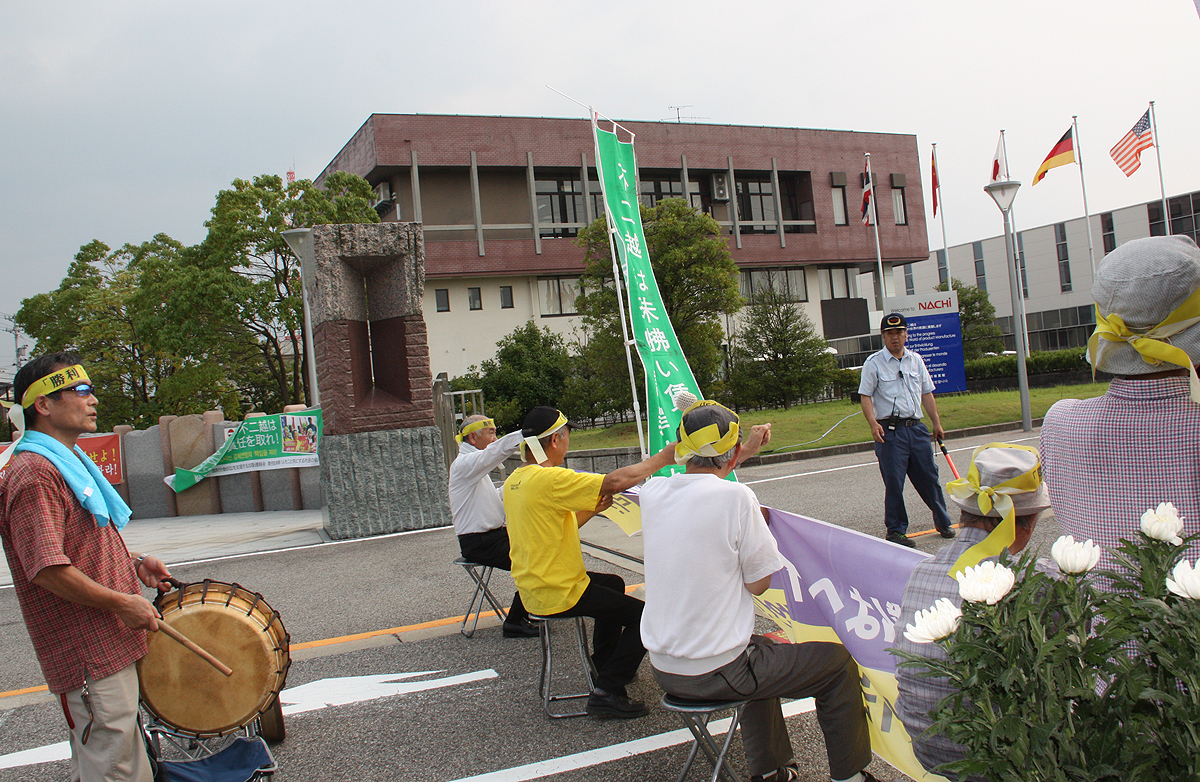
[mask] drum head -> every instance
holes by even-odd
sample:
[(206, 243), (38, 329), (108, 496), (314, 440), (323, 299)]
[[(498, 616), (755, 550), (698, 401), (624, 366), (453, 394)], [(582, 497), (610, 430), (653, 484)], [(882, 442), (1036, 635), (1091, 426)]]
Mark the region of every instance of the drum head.
[[(288, 656), (285, 641), (276, 633), (265, 628), (272, 614), (250, 609), (250, 603), (239, 599), (227, 604), (229, 585), (212, 585), (204, 603), (199, 594), (185, 594), (182, 606), (174, 592), (163, 601), (163, 620), (234, 670), (229, 678), (164, 633), (148, 633), (148, 653), (138, 664), (143, 704), (155, 717), (180, 730), (203, 737), (221, 735), (237, 729), (254, 719), (282, 687)], [(226, 592), (215, 596), (211, 589), (225, 586)]]

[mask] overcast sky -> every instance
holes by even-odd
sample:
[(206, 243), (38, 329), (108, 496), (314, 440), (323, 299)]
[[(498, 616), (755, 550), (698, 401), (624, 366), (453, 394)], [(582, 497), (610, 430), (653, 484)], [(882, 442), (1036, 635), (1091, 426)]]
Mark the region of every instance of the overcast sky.
[[(952, 245), (1002, 233), (1000, 214), (984, 191), (999, 130), (1006, 128), (1011, 175), (1025, 183), (1014, 204), (1019, 229), (1070, 219), (1084, 213), (1076, 167), (1056, 168), (1034, 189), (1031, 175), (1077, 114), (1092, 214), (1159, 197), (1155, 151), (1143, 154), (1143, 167), (1128, 180), (1106, 154), (1155, 99), (1168, 196), (1200, 189), (1200, 158), (1193, 139), (1200, 124), (1199, 21), (1193, 0), (1073, 0), (862, 2), (661, 0), (657, 2), (400, 2), (174, 2), (52, 2), (6, 3), (0, 13), (0, 157), (5, 185), (0, 191), (0, 314), (14, 314), (25, 297), (57, 288), (79, 246), (97, 238), (114, 248), (165, 233), (189, 245), (201, 241), (216, 193), (236, 179), (295, 169), (300, 178), (314, 178), (372, 113), (433, 113), (581, 117), (587, 112), (545, 87), (550, 85), (614, 118), (652, 121), (674, 117), (673, 105), (713, 123), (825, 128), (917, 134), (928, 210), (929, 144), (937, 143), (948, 239)], [(13, 335), (0, 333), (0, 370), (14, 361)], [(941, 247), (940, 225), (930, 219), (930, 247)]]

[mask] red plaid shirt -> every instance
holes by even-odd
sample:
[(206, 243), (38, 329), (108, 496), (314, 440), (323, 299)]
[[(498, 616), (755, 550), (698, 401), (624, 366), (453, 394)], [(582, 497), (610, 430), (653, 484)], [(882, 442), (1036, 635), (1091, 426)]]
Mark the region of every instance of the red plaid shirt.
[[(1190, 401), (1187, 377), (1170, 377), (1151, 380), (1113, 380), (1106, 395), (1089, 400), (1060, 400), (1046, 414), (1041, 436), (1044, 474), (1056, 519), (1064, 534), (1073, 535), (1077, 540), (1088, 538), (1109, 549), (1122, 537), (1137, 541), (1141, 514), (1163, 502), (1173, 502), (1184, 519), (1184, 535), (1200, 532), (1200, 406)], [(1112, 561), (1105, 551), (1100, 566), (1111, 567)], [(1193, 546), (1187, 558), (1200, 556), (1200, 546)]]
[(99, 528), (90, 512), (84, 510), (55, 467), (42, 456), (22, 451), (11, 459), (0, 487), (0, 532), (16, 592), (33, 645), (50, 691), (57, 694), (80, 688), (86, 676), (95, 680), (114, 674), (144, 656), (147, 649), (144, 631), (129, 630), (114, 613), (68, 601), (31, 582), (47, 566), (72, 565), (100, 585), (130, 594), (141, 594), (141, 587), (120, 534), (112, 524)]

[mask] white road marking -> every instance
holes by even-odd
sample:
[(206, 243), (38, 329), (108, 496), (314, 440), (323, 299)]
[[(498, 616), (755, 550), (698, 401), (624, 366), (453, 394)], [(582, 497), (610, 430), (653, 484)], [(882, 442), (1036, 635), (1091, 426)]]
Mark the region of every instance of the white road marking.
[[(741, 481), (744, 485), (749, 485), (810, 476), (863, 467), (878, 467), (878, 462), (873, 460), (869, 462), (792, 474), (748, 481)], [(1000, 441), (1008, 443), (1017, 443), (1040, 439), (1036, 437), (1024, 437)], [(961, 451), (974, 451), (977, 446), (970, 446), (961, 448), (947, 449), (952, 453), (957, 453)]]
[[(293, 715), (315, 711), (332, 706), (343, 705), (461, 684), (498, 677), (498, 673), (491, 668), (465, 674), (416, 682), (394, 683), (398, 680), (440, 673), (443, 671), (426, 671), (406, 673), (327, 678), (283, 690), (280, 694), (284, 714)], [(68, 759), (70, 755), (69, 741), (62, 742), (0, 756), (0, 769), (33, 765)]]
[[(589, 767), (642, 754), (691, 741), (692, 737), (688, 729), (680, 729), (627, 742), (502, 770), (460, 779), (454, 782), (522, 782)], [(812, 711), (816, 708), (812, 698), (807, 698), (784, 704), (782, 713), (787, 717)], [(729, 729), (730, 718), (709, 723), (710, 732), (715, 736), (723, 734)]]

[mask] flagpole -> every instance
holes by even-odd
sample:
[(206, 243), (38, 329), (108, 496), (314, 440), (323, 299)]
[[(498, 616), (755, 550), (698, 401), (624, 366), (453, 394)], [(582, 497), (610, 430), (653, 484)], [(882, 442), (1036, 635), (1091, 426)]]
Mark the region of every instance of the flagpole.
[(1167, 201), (1165, 194), (1161, 156), (1161, 149), (1160, 140), (1156, 125), (1155, 106), (1155, 101), (1150, 101), (1149, 106), (1152, 130), (1156, 151), (1156, 156), (1158, 163), (1158, 167), (1160, 182), (1160, 194), (1163, 211), (1165, 235), (1171, 235), (1170, 222), (1170, 218)]
[[(943, 241), (943, 255), (946, 261), (947, 279), (947, 290), (953, 290), (953, 277), (950, 269), (948, 255), (948, 246), (944, 215), (944, 197), (941, 206), (941, 229)], [(934, 167), (937, 171), (936, 142), (932, 144)], [(939, 175), (935, 195), (940, 194), (940, 173)]]
[(870, 165), (870, 152), (865, 153), (868, 181), (871, 188), (870, 203), (874, 232), (877, 260), (878, 290), (878, 303), (881, 313), (884, 308), (884, 298), (885, 292), (881, 251), (878, 226), (877, 205), (878, 194)]
[[(1017, 297), (1013, 304), (1014, 319), (1019, 318), (1025, 328), (1017, 329), (1014, 322), (1014, 332), (1015, 338), (1020, 338), (1027, 356), (1030, 352), (1030, 348), (1024, 299), (1024, 291), (1027, 286), (1027, 279), (1020, 266), (1020, 252), (1015, 225), (1015, 212), (1011, 204), (1006, 219), (1006, 228), (1011, 228), (1012, 238), (1011, 249), (1006, 243), (1006, 252), (1011, 252), (1008, 262), (1013, 270), (1013, 274), (1019, 283), (1018, 289), (1014, 293)], [(1007, 163), (1006, 130), (1000, 129), (1000, 145), (1002, 152), (1005, 179), (1010, 181), (1011, 177)]]
[(1087, 201), (1082, 154), (1077, 122), (1077, 115), (1072, 115), (1074, 135), (1075, 156), (1078, 163), (1085, 216), (1085, 223), (1089, 247), (1089, 255), (1092, 271), (1094, 277), (1096, 266), (1090, 217)]
[[(642, 429), (640, 404), (630, 347), (635, 342), (629, 338), (623, 293), (624, 278), (621, 271), (615, 242), (619, 239), (615, 220), (609, 212), (607, 200), (605, 198), (605, 215), (608, 228), (608, 237), (613, 265), (614, 279), (614, 286), (618, 300), (618, 317), (621, 324), (622, 341), (626, 355), (629, 377), (631, 384), (632, 400), (640, 449), (643, 459), (649, 455)], [(593, 132), (594, 150), (597, 168), (597, 175), (603, 190), (604, 184), (597, 133), (597, 113), (589, 107)]]

